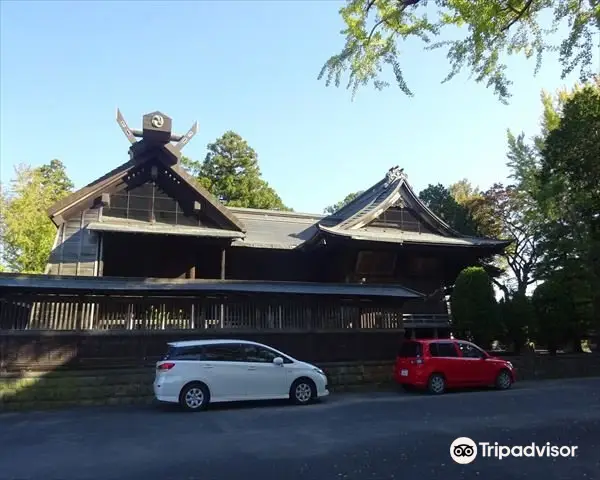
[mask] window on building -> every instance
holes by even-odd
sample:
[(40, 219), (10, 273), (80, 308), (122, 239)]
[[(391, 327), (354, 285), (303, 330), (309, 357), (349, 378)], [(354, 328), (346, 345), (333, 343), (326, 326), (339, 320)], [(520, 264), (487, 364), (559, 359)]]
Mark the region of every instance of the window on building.
[(103, 207), (103, 216), (148, 222), (153, 222), (173, 225), (196, 226), (202, 225), (197, 215), (184, 211), (179, 203), (165, 192), (156, 183), (150, 182), (129, 190), (118, 191), (110, 196), (110, 206)]
[(366, 275), (389, 276), (394, 274), (396, 262), (396, 256), (395, 252), (381, 251), (361, 251), (358, 255), (355, 269), (355, 273), (359, 275)]
[(434, 257), (424, 257), (420, 256), (418, 257), (413, 257), (409, 259), (408, 266), (409, 270), (412, 275), (422, 276), (435, 274), (439, 268), (439, 260)]
[(370, 226), (382, 228), (393, 228), (412, 232), (431, 233), (431, 229), (421, 221), (418, 215), (409, 207), (391, 207), (380, 215), (377, 219), (370, 223)]

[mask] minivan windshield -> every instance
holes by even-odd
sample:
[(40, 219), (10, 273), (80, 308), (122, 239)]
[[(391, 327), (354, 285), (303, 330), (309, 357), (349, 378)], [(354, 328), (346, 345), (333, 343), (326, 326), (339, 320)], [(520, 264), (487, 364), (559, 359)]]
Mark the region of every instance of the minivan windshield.
[(401, 346), (397, 355), (401, 358), (410, 358), (422, 356), (422, 345), (417, 342), (408, 341), (404, 341)]

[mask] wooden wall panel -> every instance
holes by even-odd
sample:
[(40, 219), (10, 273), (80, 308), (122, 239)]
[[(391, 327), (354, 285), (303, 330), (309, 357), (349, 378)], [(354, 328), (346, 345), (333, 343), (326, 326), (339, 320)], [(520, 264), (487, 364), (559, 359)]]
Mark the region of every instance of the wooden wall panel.
[(79, 213), (70, 218), (58, 228), (54, 245), (49, 258), (46, 273), (52, 275), (71, 275), (92, 276), (96, 275), (99, 249), (99, 234), (85, 228), (88, 223), (98, 220), (101, 209), (95, 208)]

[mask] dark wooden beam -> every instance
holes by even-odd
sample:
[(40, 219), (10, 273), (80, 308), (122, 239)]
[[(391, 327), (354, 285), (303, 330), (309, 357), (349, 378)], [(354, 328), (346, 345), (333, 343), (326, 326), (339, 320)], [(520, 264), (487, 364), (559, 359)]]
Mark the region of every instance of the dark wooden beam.
[[(184, 135), (175, 134), (171, 133), (170, 141), (178, 142), (183, 139), (186, 136)], [(141, 138), (143, 138), (143, 131), (136, 129), (132, 129), (130, 130), (134, 137)]]
[(163, 163), (168, 166), (178, 164), (181, 158), (181, 152), (175, 148), (173, 144), (167, 144), (156, 150), (156, 157)]

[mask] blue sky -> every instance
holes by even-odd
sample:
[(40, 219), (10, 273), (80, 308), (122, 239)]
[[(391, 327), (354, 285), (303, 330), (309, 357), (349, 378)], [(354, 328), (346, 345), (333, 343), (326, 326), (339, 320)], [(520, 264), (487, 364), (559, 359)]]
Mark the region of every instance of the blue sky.
[(57, 157), (63, 161), (78, 188), (127, 160), (128, 143), (114, 121), (118, 106), (132, 128), (140, 128), (142, 115), (158, 109), (174, 118), (174, 130), (183, 134), (197, 119), (201, 129), (184, 153), (190, 157), (203, 160), (207, 144), (229, 129), (240, 133), (258, 153), (264, 178), (278, 191), (285, 203), (297, 211), (318, 212), (353, 191), (369, 187), (395, 165), (403, 166), (414, 189), (420, 190), (430, 183), (448, 184), (466, 177), (483, 189), (506, 178), (506, 128), (536, 134), (540, 115), (539, 91), (573, 84), (575, 77), (560, 81), (560, 67), (555, 57), (547, 57), (540, 73), (533, 77), (534, 61), (513, 60), (509, 63), (514, 95), (508, 107), (498, 102), (492, 92), (463, 75), (444, 85), (440, 83), (450, 68), (443, 52), (423, 52), (419, 45), (411, 43), (402, 48), (404, 72), (415, 96), (408, 99), (394, 85), (381, 93), (366, 86), (352, 102), (349, 90), (328, 87), (316, 78), (324, 61), (343, 47), (338, 1), (236, 1), (145, 2), (141, 1), (1, 2), (0, 151), (2, 183), (9, 180), (17, 163), (39, 165)]

